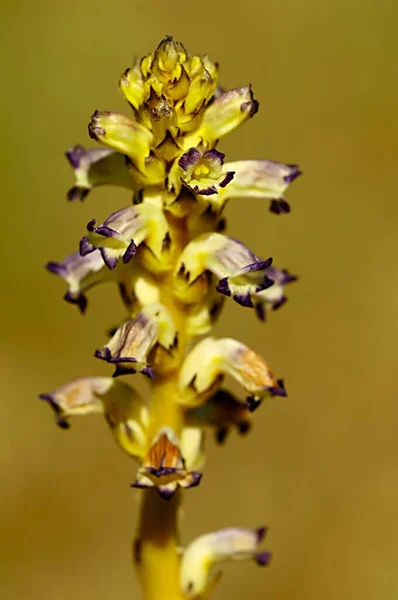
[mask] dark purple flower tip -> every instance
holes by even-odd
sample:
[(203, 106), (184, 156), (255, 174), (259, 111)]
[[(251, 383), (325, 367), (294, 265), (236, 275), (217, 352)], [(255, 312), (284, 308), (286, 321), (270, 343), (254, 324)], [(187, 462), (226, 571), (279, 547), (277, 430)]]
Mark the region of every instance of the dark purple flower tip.
[(96, 219), (93, 219), (89, 221), (86, 226), (87, 231), (92, 232), (94, 232), (96, 229), (95, 225), (96, 223)]
[(218, 194), (218, 192), (215, 186), (213, 185), (210, 186), (205, 188), (201, 188), (197, 185), (193, 188), (189, 188), (191, 189), (197, 194), (207, 196)]
[(275, 214), (284, 214), (289, 213), (291, 209), (290, 206), (286, 200), (282, 199), (275, 199), (271, 201), (269, 208), (270, 212), (274, 213)]
[(188, 151), (181, 156), (178, 162), (178, 165), (185, 171), (187, 171), (189, 167), (193, 165), (201, 158), (202, 154), (202, 153), (195, 148), (190, 148)]
[(63, 297), (65, 301), (69, 303), (77, 306), (82, 314), (85, 314), (87, 307), (88, 303), (87, 299), (85, 295), (81, 293), (77, 295), (75, 295), (69, 291), (67, 291), (64, 295)]
[(273, 259), (272, 257), (267, 258), (269, 259), (263, 260), (256, 260), (255, 262), (251, 263), (242, 269), (243, 273), (255, 272), (264, 270), (268, 268), (272, 265)]
[(86, 156), (86, 150), (83, 146), (79, 145), (75, 145), (75, 146), (66, 151), (65, 154), (66, 157), (73, 169), (78, 169), (80, 165), (82, 158)]
[(210, 160), (219, 162), (222, 167), (225, 158), (225, 154), (215, 149), (214, 149), (206, 151), (203, 155), (203, 158), (207, 158)]
[(245, 435), (246, 434), (250, 431), (251, 427), (251, 423), (247, 421), (243, 422), (242, 422), (237, 425), (238, 431), (241, 435)]
[(287, 174), (289, 175), (284, 176), (284, 181), (289, 184), (302, 174), (302, 172), (299, 168), (297, 164), (289, 164), (288, 167), (292, 169), (291, 173)]
[(270, 563), (272, 558), (272, 554), (269, 552), (266, 551), (256, 554), (255, 559), (256, 563), (260, 566), (268, 566)]
[(57, 403), (54, 400), (52, 394), (40, 394), (38, 399), (48, 402), (50, 406), (53, 410), (55, 415), (57, 425), (63, 429), (69, 429), (70, 425), (62, 416), (61, 410)]
[(254, 305), (254, 309), (257, 317), (263, 322), (266, 320), (266, 312), (265, 305), (263, 302), (259, 302)]
[[(95, 227), (90, 231), (96, 231), (94, 232), (101, 236), (113, 238), (119, 234), (114, 230), (106, 226), (102, 225), (100, 225), (100, 226), (96, 228)], [(95, 220), (94, 220), (89, 223), (95, 222)]]
[(100, 247), (99, 249), (102, 257), (105, 264), (110, 270), (114, 270), (116, 267), (118, 262), (118, 258), (110, 254), (108, 249), (104, 247)]
[(79, 246), (79, 250), (80, 256), (84, 257), (85, 256), (91, 253), (95, 250), (95, 248), (89, 241), (87, 236), (84, 236), (80, 241)]
[(219, 184), (220, 187), (223, 188), (234, 179), (235, 173), (236, 172), (230, 171), (226, 173), (224, 178)]
[(105, 348), (95, 350), (94, 355), (97, 359), (98, 358), (107, 362), (111, 362), (112, 357), (110, 349), (107, 347), (103, 347)]
[(158, 492), (160, 496), (163, 500), (169, 501), (174, 495), (176, 491), (176, 488), (172, 489), (165, 488), (163, 487), (159, 487), (158, 490)]
[(137, 247), (133, 239), (131, 241), (126, 250), (122, 258), (124, 264), (126, 264), (136, 255), (137, 251)]
[(292, 283), (298, 280), (300, 278), (296, 275), (290, 274), (286, 269), (282, 270), (283, 274), (283, 277), (281, 283), (284, 284)]
[(54, 262), (50, 261), (45, 266), (46, 269), (51, 273), (58, 275), (62, 277), (66, 277), (68, 273), (67, 268), (61, 263)]
[(221, 279), (216, 287), (216, 291), (220, 293), (230, 297), (231, 293), (228, 282), (228, 278), (226, 277)]
[(194, 472), (191, 473), (192, 478), (192, 482), (186, 487), (196, 487), (199, 485), (202, 478), (202, 473)]
[(276, 396), (283, 397), (287, 397), (287, 393), (285, 388), (284, 385), (284, 379), (280, 379), (276, 381), (278, 385), (269, 389), (270, 392), (272, 397)]
[(263, 541), (267, 533), (268, 529), (268, 527), (264, 526), (261, 527), (256, 529), (255, 532), (257, 538), (257, 542), (255, 543), (259, 544)]
[(78, 186), (72, 186), (67, 192), (67, 197), (68, 201), (83, 201), (89, 193), (91, 189), (87, 188)]
[(124, 366), (117, 364), (115, 368), (115, 370), (112, 375), (113, 378), (124, 375), (136, 374), (137, 371), (132, 367)]
[(245, 293), (247, 294), (236, 294), (233, 296), (233, 300), (243, 307), (253, 308), (253, 303), (251, 299), (250, 293)]
[(254, 396), (248, 396), (246, 399), (247, 406), (250, 412), (254, 412), (262, 403), (262, 400)]
[(272, 305), (272, 310), (276, 310), (283, 306), (287, 301), (289, 299), (285, 296), (282, 296), (281, 298)]
[(152, 380), (156, 378), (156, 376), (154, 370), (149, 366), (145, 366), (140, 372)]
[(215, 435), (216, 442), (219, 444), (224, 444), (229, 433), (229, 429), (226, 427), (221, 427), (216, 430)]
[[(133, 357), (122, 357), (124, 356), (113, 357), (108, 347), (105, 347), (106, 352), (107, 356), (107, 360), (108, 362), (113, 364), (126, 363), (133, 363), (133, 364), (137, 363), (137, 359)], [(108, 361), (108, 357), (109, 355), (109, 359)]]
[(265, 290), (269, 288), (274, 285), (275, 281), (267, 276), (265, 275), (261, 283), (257, 286), (255, 291), (258, 292)]
[(160, 477), (170, 475), (177, 472), (179, 470), (171, 467), (158, 467), (158, 468), (150, 466), (151, 467), (147, 467), (147, 472), (149, 472), (156, 477)]

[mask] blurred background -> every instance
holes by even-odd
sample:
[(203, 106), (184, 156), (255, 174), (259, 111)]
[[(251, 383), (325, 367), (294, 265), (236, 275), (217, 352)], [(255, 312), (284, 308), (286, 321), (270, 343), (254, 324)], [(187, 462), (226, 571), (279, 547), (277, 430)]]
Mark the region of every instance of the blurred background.
[(270, 525), (266, 546), (275, 554), (271, 568), (262, 571), (249, 562), (227, 567), (214, 598), (292, 600), (396, 598), (398, 591), (398, 494), (397, 311), (398, 307), (396, 178), (398, 154), (397, 2), (360, 0), (259, 2), (255, 0), (183, 3), (130, 0), (63, 2), (17, 0), (1, 8), (2, 113), (2, 293), (0, 462), (2, 477), (0, 500), (0, 598), (109, 600), (139, 598), (139, 591), (130, 562), (130, 541), (136, 524), (137, 496), (129, 487), (136, 467), (118, 450), (101, 418), (75, 419), (67, 432), (57, 429), (49, 409), (35, 398), (78, 376), (110, 374), (108, 367), (91, 356), (104, 340), (104, 331), (124, 314), (114, 289), (93, 289), (88, 313), (83, 319), (75, 308), (63, 302), (64, 284), (42, 268), (48, 260), (59, 260), (75, 249), (89, 219), (104, 216), (129, 202), (128, 192), (106, 188), (94, 192), (84, 204), (67, 204), (64, 194), (74, 179), (62, 152), (76, 143), (91, 145), (86, 126), (95, 108), (129, 112), (117, 89), (118, 78), (135, 56), (150, 53), (167, 32), (181, 40), (193, 54), (207, 53), (221, 64), (221, 84), (227, 88), (251, 83), (261, 111), (220, 146), (229, 159), (264, 158), (299, 163), (305, 173), (288, 191), (292, 214), (278, 217), (268, 213), (268, 203), (251, 200), (231, 202), (227, 209), (230, 234), (246, 241), (257, 254), (274, 256), (276, 264), (300, 275), (300, 282), (288, 289), (290, 302), (261, 325), (250, 312), (229, 301), (216, 334), (232, 336), (254, 346), (285, 379), (290, 397), (267, 402), (254, 414), (255, 426), (248, 438), (232, 435), (221, 449), (209, 440), (207, 466), (201, 487), (185, 495), (183, 543), (204, 532), (232, 525)]

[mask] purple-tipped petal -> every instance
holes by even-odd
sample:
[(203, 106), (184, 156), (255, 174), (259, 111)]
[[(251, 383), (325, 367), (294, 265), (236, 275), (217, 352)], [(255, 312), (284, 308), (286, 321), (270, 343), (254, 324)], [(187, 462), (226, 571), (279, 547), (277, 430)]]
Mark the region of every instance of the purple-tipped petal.
[(239, 304), (239, 305), (244, 307), (253, 308), (253, 303), (249, 292), (246, 294), (237, 294), (233, 296), (233, 300)]
[(66, 266), (61, 263), (50, 261), (45, 266), (46, 269), (51, 273), (58, 275), (62, 277), (66, 277), (68, 273)]
[(87, 236), (85, 236), (80, 240), (79, 247), (80, 256), (84, 257), (85, 256), (93, 252), (94, 252), (95, 248), (89, 241)]
[(259, 302), (255, 303), (254, 307), (256, 315), (262, 322), (265, 322), (266, 318), (266, 311), (265, 306), (263, 302)]
[(51, 394), (45, 394), (39, 394), (39, 399), (48, 402), (52, 409), (53, 409), (57, 425), (62, 429), (66, 429), (70, 428), (70, 424), (62, 416), (61, 409), (55, 401)]
[(257, 554), (256, 553), (255, 559), (256, 563), (260, 566), (267, 566), (270, 564), (272, 557), (272, 553), (270, 552), (265, 551)]
[(114, 270), (116, 268), (118, 261), (117, 257), (113, 256), (110, 249), (104, 247), (100, 247), (102, 248), (99, 248), (101, 255), (105, 264), (110, 270)]
[(202, 153), (195, 148), (191, 148), (181, 156), (177, 164), (186, 172), (191, 166), (195, 165), (202, 155)]
[(68, 290), (64, 295), (64, 300), (70, 304), (75, 305), (79, 308), (81, 314), (85, 314), (87, 307), (88, 303), (87, 298), (84, 294), (81, 293), (77, 295), (72, 293)]
[(219, 184), (219, 185), (221, 188), (225, 188), (233, 179), (235, 175), (235, 173), (234, 171), (230, 171), (226, 173), (224, 178)]
[(303, 174), (302, 173), (297, 164), (288, 164), (290, 165), (286, 165), (292, 169), (293, 170), (289, 174), (284, 176), (284, 181), (289, 184), (293, 182), (296, 178)]
[(228, 278), (224, 278), (220, 280), (216, 287), (216, 290), (220, 293), (222, 294), (230, 297), (231, 296), (231, 292), (229, 288), (228, 282)]
[(114, 238), (118, 236), (117, 232), (109, 227), (103, 225), (98, 227), (91, 230), (91, 231), (95, 231), (98, 235), (101, 235), (105, 237)]
[(257, 540), (257, 544), (260, 544), (264, 539), (268, 530), (268, 527), (263, 526), (261, 527), (256, 529), (255, 531)]
[(138, 249), (134, 241), (132, 240), (126, 250), (122, 258), (124, 264), (127, 264), (136, 254)]
[(269, 209), (271, 213), (278, 214), (286, 214), (290, 212), (291, 210), (289, 203), (286, 200), (282, 199), (275, 199), (271, 201)]

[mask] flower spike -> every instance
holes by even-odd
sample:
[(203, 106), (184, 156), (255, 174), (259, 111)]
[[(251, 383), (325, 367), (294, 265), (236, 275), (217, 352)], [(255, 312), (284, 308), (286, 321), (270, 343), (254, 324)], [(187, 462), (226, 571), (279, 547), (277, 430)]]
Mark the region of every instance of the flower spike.
[(217, 571), (214, 575), (211, 571), (212, 567), (230, 560), (254, 560), (260, 567), (270, 564), (271, 556), (269, 552), (259, 550), (259, 546), (263, 540), (267, 531), (264, 526), (254, 530), (239, 528), (229, 528), (201, 536), (190, 543), (184, 551), (181, 564), (180, 579), (181, 590), (187, 598), (194, 599), (207, 598), (220, 578), (221, 572)]
[[(228, 296), (243, 307), (250, 307), (263, 322), (268, 311), (276, 310), (286, 302), (285, 286), (297, 279), (286, 270), (274, 266), (271, 258), (257, 256), (248, 246), (226, 234), (225, 206), (230, 199), (243, 197), (265, 199), (271, 212), (282, 214), (291, 211), (285, 195), (290, 184), (301, 174), (297, 165), (261, 160), (227, 162), (217, 146), (219, 140), (255, 115), (259, 107), (250, 85), (227, 90), (220, 86), (218, 65), (207, 56), (191, 55), (182, 43), (167, 34), (152, 53), (134, 61), (119, 79), (119, 87), (131, 110), (128, 116), (111, 111), (95, 111), (88, 126), (89, 136), (103, 147), (74, 146), (65, 153), (75, 175), (75, 183), (68, 193), (69, 200), (83, 200), (94, 187), (113, 184), (127, 189), (133, 204), (112, 212), (104, 221), (90, 220), (78, 251), (59, 262), (48, 262), (47, 270), (64, 278), (68, 287), (65, 298), (84, 312), (87, 304), (86, 291), (98, 283), (111, 282), (117, 285), (126, 312), (124, 317), (111, 317), (104, 329), (109, 332), (108, 342), (94, 355), (115, 367), (113, 377), (90, 377), (78, 379), (42, 396), (54, 410), (58, 424), (65, 429), (76, 414), (102, 413), (120, 447), (131, 457), (138, 459), (138, 472), (132, 487), (142, 489), (137, 534), (134, 544), (134, 558), (146, 598), (207, 600), (221, 574), (212, 568), (227, 560), (251, 559), (262, 565), (269, 564), (270, 554), (259, 549), (266, 528), (253, 530), (233, 527), (202, 536), (181, 550), (178, 532), (178, 511), (185, 488), (199, 485), (205, 458), (205, 435), (210, 431), (221, 445), (233, 429), (243, 435), (251, 429), (253, 412), (267, 397), (286, 396), (283, 380), (275, 377), (267, 362), (247, 345), (230, 337), (208, 338)], [(146, 374), (150, 393), (147, 403), (117, 375)], [(224, 387), (224, 379), (230, 376), (244, 388), (243, 398), (232, 394)]]
[(248, 347), (242, 343), (230, 338), (217, 339), (208, 337), (197, 344), (186, 357), (181, 369), (180, 378), (180, 385), (181, 395), (178, 400), (183, 405), (193, 407), (202, 406), (220, 387), (224, 376), (230, 374), (248, 393), (250, 398), (261, 400), (268, 395), (286, 396), (286, 391), (279, 384), (265, 360)]

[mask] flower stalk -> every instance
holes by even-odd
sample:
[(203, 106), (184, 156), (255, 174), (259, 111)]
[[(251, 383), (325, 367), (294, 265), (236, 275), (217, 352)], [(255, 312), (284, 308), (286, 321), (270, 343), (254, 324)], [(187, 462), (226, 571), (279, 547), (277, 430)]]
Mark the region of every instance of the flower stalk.
[[(287, 395), (282, 380), (276, 378), (267, 362), (245, 343), (229, 338), (217, 339), (208, 335), (219, 317), (226, 297), (243, 307), (252, 308), (260, 320), (286, 302), (285, 286), (297, 279), (286, 270), (275, 267), (271, 258), (257, 257), (245, 244), (225, 235), (224, 209), (228, 200), (246, 196), (268, 200), (271, 213), (282, 214), (291, 211), (284, 195), (291, 182), (301, 173), (297, 166), (264, 160), (225, 161), (225, 155), (216, 148), (219, 139), (253, 116), (259, 108), (249, 85), (224, 92), (218, 86), (218, 66), (207, 57), (190, 56), (184, 46), (168, 35), (153, 53), (136, 62), (121, 76), (120, 89), (132, 109), (133, 118), (107, 111), (95, 111), (89, 124), (89, 136), (105, 148), (86, 149), (78, 144), (65, 153), (77, 179), (67, 195), (69, 200), (83, 200), (99, 185), (119, 185), (133, 192), (133, 204), (112, 212), (104, 222), (89, 221), (78, 250), (60, 262), (48, 262), (47, 269), (67, 282), (66, 300), (86, 312), (88, 289), (104, 282), (116, 284), (126, 310), (126, 318), (94, 354), (114, 367), (113, 377), (82, 377), (40, 397), (52, 406), (59, 426), (67, 429), (71, 416), (94, 413), (103, 414), (118, 445), (138, 464), (132, 487), (141, 490), (139, 521), (133, 548), (134, 562), (138, 572), (144, 600), (201, 600), (210, 596), (221, 575), (217, 565), (228, 560), (251, 559), (259, 565), (268, 565), (271, 555), (260, 548), (266, 530), (233, 527), (200, 536), (184, 549), (180, 545), (178, 516), (184, 490), (198, 486), (202, 479), (205, 434), (210, 430), (222, 444), (233, 427), (242, 435), (251, 429), (253, 411), (266, 399)], [(142, 398), (129, 384), (135, 373), (144, 374), (150, 385), (149, 398)], [(235, 397), (222, 386), (226, 375), (232, 376), (244, 390), (244, 397)]]

